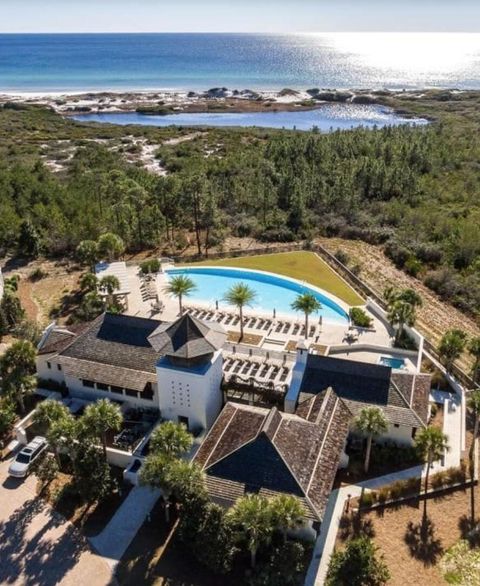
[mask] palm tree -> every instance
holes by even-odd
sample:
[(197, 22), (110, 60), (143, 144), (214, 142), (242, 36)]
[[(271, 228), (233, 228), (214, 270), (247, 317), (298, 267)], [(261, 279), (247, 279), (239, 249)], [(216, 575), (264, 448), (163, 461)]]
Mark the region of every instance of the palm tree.
[(384, 291), (384, 297), (386, 301), (389, 308), (397, 301), (404, 301), (408, 303), (414, 307), (421, 307), (423, 303), (422, 297), (413, 289), (409, 288), (403, 289), (398, 289), (392, 286), (387, 286)]
[(230, 511), (229, 514), (233, 523), (239, 527), (240, 534), (247, 542), (247, 546), (251, 556), (251, 566), (254, 567), (256, 562), (256, 556), (259, 546), (263, 543), (268, 543), (273, 531), (273, 525), (272, 512), (268, 500), (264, 497), (254, 494), (250, 494), (238, 499)]
[(476, 389), (470, 393), (467, 402), (468, 407), (473, 411), (474, 417), (474, 425), (473, 442), (469, 451), (469, 467), (470, 477), (472, 481), (471, 486), (471, 519), (472, 525), (475, 524), (475, 481), (474, 483), (475, 466), (476, 444), (478, 440), (478, 433), (480, 418), (480, 389)]
[(475, 442), (478, 434), (480, 416), (480, 389), (476, 389), (470, 393), (467, 403), (468, 407), (474, 412), (475, 419), (474, 426), (474, 440)]
[(472, 376), (474, 384), (477, 382), (477, 378), (480, 365), (480, 337), (472, 338), (468, 344), (468, 350), (470, 354), (474, 359), (474, 363), (472, 367)]
[(123, 419), (120, 407), (116, 404), (107, 399), (101, 399), (87, 406), (82, 417), (82, 422), (90, 432), (101, 440), (105, 460), (107, 459), (106, 444), (107, 442), (106, 435), (108, 431), (118, 431), (121, 427)]
[(125, 245), (122, 239), (118, 235), (111, 233), (104, 233), (98, 240), (98, 256), (104, 259), (109, 262), (115, 260), (120, 257), (123, 253), (125, 249)]
[(292, 309), (296, 311), (303, 312), (305, 316), (305, 338), (308, 338), (309, 332), (308, 328), (309, 322), (309, 315), (317, 312), (322, 309), (322, 305), (314, 295), (310, 293), (302, 293), (304, 294), (299, 294), (296, 298), (291, 304)]
[(445, 333), (440, 341), (438, 349), (440, 357), (442, 360), (448, 372), (450, 372), (455, 360), (460, 357), (465, 348), (467, 336), (464, 331), (457, 329), (451, 329)]
[(170, 421), (166, 421), (155, 428), (151, 435), (150, 442), (150, 450), (155, 453), (170, 459), (175, 458), (179, 458), (187, 453), (190, 449), (193, 443), (193, 438), (184, 424)]
[[(58, 401), (51, 399), (47, 399), (37, 406), (33, 415), (33, 422), (37, 425), (45, 428), (47, 435), (54, 424), (67, 418), (70, 414), (70, 413), (67, 407)], [(57, 444), (52, 444), (54, 449), (56, 459), (58, 464), (60, 465), (59, 457), (59, 453), (57, 448)]]
[(80, 242), (76, 249), (76, 255), (79, 261), (89, 266), (92, 273), (94, 273), (96, 263), (98, 259), (98, 245), (95, 241), (89, 240), (85, 240)]
[(355, 428), (362, 433), (367, 435), (367, 444), (365, 458), (364, 469), (367, 474), (369, 468), (372, 442), (374, 437), (386, 432), (388, 428), (387, 421), (383, 412), (379, 407), (370, 406), (370, 407), (363, 407), (355, 419)]
[(448, 442), (448, 438), (438, 427), (428, 427), (423, 429), (416, 435), (415, 442), (415, 447), (419, 456), (427, 466), (425, 480), (424, 519), (427, 517), (427, 495), (429, 475), (432, 463), (440, 459), (449, 448)]
[(252, 305), (256, 297), (256, 294), (254, 290), (246, 284), (240, 282), (231, 286), (224, 296), (224, 300), (229, 304), (235, 306), (239, 309), (240, 325), (240, 340), (242, 340), (244, 332), (243, 327), (243, 307)]
[(68, 454), (75, 475), (76, 473), (76, 464), (78, 455), (81, 448), (80, 444), (78, 440), (82, 432), (81, 425), (81, 421), (68, 412), (64, 417), (51, 421), (47, 435), (48, 444), (53, 447), (55, 454), (59, 454), (61, 450)]
[(208, 500), (203, 473), (200, 467), (194, 463), (170, 457), (160, 453), (152, 452), (146, 458), (140, 470), (140, 483), (150, 487), (160, 489), (165, 503), (165, 519), (168, 524), (170, 517), (170, 500), (173, 493), (181, 504), (190, 503), (197, 500)]
[(106, 275), (100, 279), (98, 286), (99, 286), (99, 289), (105, 291), (107, 295), (107, 306), (112, 306), (114, 299), (113, 295), (115, 291), (120, 289), (120, 282), (118, 278), (114, 275)]
[(388, 312), (388, 320), (393, 326), (398, 325), (398, 328), (395, 337), (395, 343), (398, 343), (402, 338), (404, 326), (414, 326), (416, 317), (414, 306), (409, 302), (402, 300), (398, 300), (392, 304)]
[(36, 368), (36, 352), (35, 348), (31, 342), (26, 340), (20, 340), (12, 344), (4, 354), (0, 361), (0, 377), (2, 380), (3, 393), (17, 402), (23, 414), (25, 409), (24, 397), (33, 392), (36, 386), (36, 380), (34, 375)]
[(83, 291), (92, 292), (97, 292), (99, 283), (97, 276), (93, 272), (88, 272), (83, 275), (80, 281), (80, 286)]
[(300, 500), (293, 495), (281, 494), (269, 500), (275, 526), (282, 532), (285, 543), (287, 539), (287, 531), (299, 528), (304, 524), (306, 512)]
[(171, 278), (168, 284), (164, 289), (164, 292), (168, 294), (178, 298), (179, 302), (179, 312), (180, 316), (183, 315), (183, 310), (182, 301), (183, 297), (188, 296), (196, 289), (196, 285), (192, 279), (186, 275), (176, 275)]

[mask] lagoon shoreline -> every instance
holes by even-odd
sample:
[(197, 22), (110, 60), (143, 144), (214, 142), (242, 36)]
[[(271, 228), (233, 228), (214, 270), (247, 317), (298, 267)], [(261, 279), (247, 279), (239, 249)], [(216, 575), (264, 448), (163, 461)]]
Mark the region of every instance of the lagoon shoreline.
[(202, 92), (177, 90), (153, 91), (140, 91), (62, 92), (0, 92), (0, 103), (23, 103), (48, 107), (65, 116), (84, 114), (130, 113), (134, 112), (151, 115), (169, 115), (179, 113), (239, 113), (307, 111), (320, 108), (326, 104), (355, 104), (387, 106), (406, 117), (410, 116), (409, 112), (398, 108), (398, 104), (394, 103), (398, 97), (416, 99), (432, 96), (468, 92), (468, 90), (449, 89), (445, 90), (433, 89), (405, 91), (389, 90), (356, 90), (314, 89), (300, 90), (287, 88), (277, 91), (232, 90), (225, 88), (214, 88)]

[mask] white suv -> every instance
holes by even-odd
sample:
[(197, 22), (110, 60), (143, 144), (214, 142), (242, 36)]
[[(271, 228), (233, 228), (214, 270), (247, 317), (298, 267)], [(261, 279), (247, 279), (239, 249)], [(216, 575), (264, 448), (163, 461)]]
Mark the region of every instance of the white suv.
[(36, 436), (31, 442), (20, 451), (10, 465), (8, 472), (11, 477), (22, 478), (26, 477), (33, 463), (44, 451), (47, 447), (47, 439), (41, 436)]

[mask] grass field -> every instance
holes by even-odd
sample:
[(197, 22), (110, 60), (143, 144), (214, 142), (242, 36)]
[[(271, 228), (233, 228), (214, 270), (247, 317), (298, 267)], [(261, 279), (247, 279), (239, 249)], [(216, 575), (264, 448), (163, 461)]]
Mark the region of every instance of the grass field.
[(230, 258), (219, 260), (209, 260), (194, 264), (199, 265), (212, 265), (262, 270), (294, 278), (301, 281), (305, 281), (334, 295), (349, 305), (362, 305), (365, 301), (319, 257), (315, 253), (306, 251), (293, 252), (272, 254), (237, 258)]

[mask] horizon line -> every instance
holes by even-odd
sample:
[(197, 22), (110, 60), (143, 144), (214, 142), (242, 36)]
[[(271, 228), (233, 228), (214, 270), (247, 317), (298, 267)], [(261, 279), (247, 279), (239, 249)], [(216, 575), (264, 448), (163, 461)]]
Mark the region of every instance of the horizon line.
[(342, 30), (320, 31), (179, 31), (93, 31), (78, 31), (74, 30), (60, 31), (0, 31), (0, 35), (63, 35), (67, 34), (84, 35), (114, 35), (119, 34), (126, 35), (153, 34), (151, 35), (176, 34), (190, 34), (205, 35), (209, 34), (240, 35), (316, 35), (339, 34), (480, 34), (480, 30), (405, 30), (401, 31), (397, 30)]

